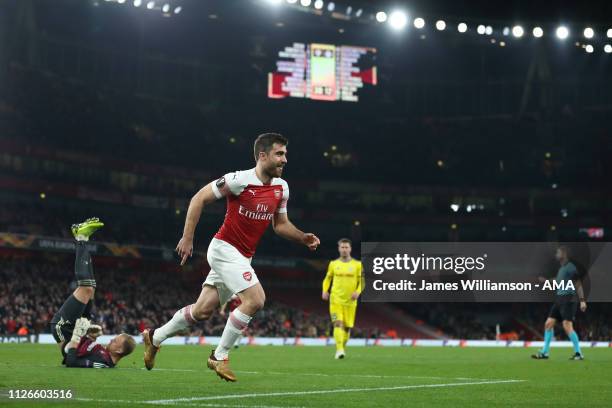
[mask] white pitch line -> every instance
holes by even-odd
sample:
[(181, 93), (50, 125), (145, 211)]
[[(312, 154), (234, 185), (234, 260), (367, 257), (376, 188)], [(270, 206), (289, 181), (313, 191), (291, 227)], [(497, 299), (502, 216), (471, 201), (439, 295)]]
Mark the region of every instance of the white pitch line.
[[(243, 405), (245, 404), (238, 405), (234, 404), (212, 403), (206, 403), (202, 402), (200, 403), (194, 402), (190, 403), (188, 402), (186, 403), (180, 403), (181, 406), (196, 406), (201, 407), (224, 408), (304, 408), (306, 407), (294, 406), (282, 406), (260, 405)], [(113, 403), (120, 404), (152, 404), (148, 401), (128, 400), (111, 400), (101, 399), (79, 398), (74, 398), (70, 401), (95, 402)], [(171, 406), (171, 403), (166, 404)]]
[[(260, 375), (279, 375), (302, 376), (333, 377), (340, 376), (344, 377), (367, 378), (371, 378), (424, 379), (456, 380), (475, 381), (495, 381), (495, 379), (491, 379), (468, 377), (448, 377), (426, 376), (410, 376), (400, 375), (396, 376), (390, 375), (378, 375), (356, 374), (334, 374), (314, 373), (292, 372), (262, 371), (236, 371), (234, 372), (239, 374)], [(163, 368), (155, 368), (153, 371), (186, 372), (199, 372), (206, 371), (203, 369), (185, 369)], [(147, 369), (143, 367), (115, 367), (114, 370), (135, 370), (144, 371)], [(38, 364), (36, 365), (22, 365), (19, 367), (60, 367), (62, 366)]]
[[(429, 379), (452, 380), (479, 381), (495, 381), (495, 379), (485, 378), (463, 377), (449, 377), (429, 376), (383, 375), (351, 374), (339, 374), (335, 375), (331, 374), (317, 373), (289, 372), (267, 371), (233, 371), (238, 374), (259, 375), (277, 375), (300, 376), (329, 377), (337, 377), (338, 375), (343, 377), (366, 378), (386, 378), (409, 379)], [(156, 368), (152, 371), (200, 372), (204, 370), (188, 369)], [(144, 367), (138, 368), (120, 367), (121, 370), (147, 370)]]
[(235, 373), (244, 374), (267, 375), (277, 375), (300, 376), (334, 377), (339, 377), (372, 378), (386, 378), (409, 379), (430, 379), (453, 380), (478, 381), (496, 381), (497, 379), (486, 378), (460, 377), (455, 377), (423, 376), (397, 375), (398, 376), (390, 375), (378, 375), (356, 374), (335, 374), (313, 373), (303, 373), (268, 371), (257, 372), (255, 371), (235, 371)]
[(159, 405), (171, 405), (199, 401), (205, 401), (231, 399), (266, 397), (287, 396), (310, 395), (317, 395), (339, 393), (364, 392), (375, 391), (385, 391), (402, 390), (426, 388), (434, 388), (451, 387), (471, 385), (485, 385), (492, 384), (515, 383), (522, 382), (526, 380), (499, 380), (497, 381), (489, 381), (469, 382), (455, 383), (433, 384), (413, 385), (386, 387), (357, 388), (303, 391), (278, 392), (268, 393), (235, 394), (185, 398), (159, 400), (141, 401), (144, 403)]

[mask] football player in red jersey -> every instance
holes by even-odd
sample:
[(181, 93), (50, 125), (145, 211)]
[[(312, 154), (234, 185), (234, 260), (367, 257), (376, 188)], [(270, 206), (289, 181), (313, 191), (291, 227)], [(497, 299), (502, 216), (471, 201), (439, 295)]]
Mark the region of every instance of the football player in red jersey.
[(266, 133), (257, 137), (254, 144), (255, 167), (249, 170), (232, 172), (206, 185), (192, 197), (187, 213), (183, 234), (176, 248), (183, 266), (192, 253), (195, 229), (204, 206), (226, 196), (227, 208), (223, 224), (210, 243), (207, 253), (207, 259), (211, 269), (202, 287), (201, 294), (195, 303), (184, 307), (175, 313), (171, 320), (159, 328), (142, 332), (145, 346), (144, 362), (147, 369), (153, 369), (156, 354), (162, 342), (187, 328), (198, 321), (208, 319), (218, 306), (227, 302), (236, 293), (243, 303), (230, 314), (218, 346), (208, 358), (207, 365), (226, 381), (236, 381), (236, 377), (230, 368), (228, 356), (230, 349), (257, 311), (264, 307), (265, 293), (251, 265), (251, 260), (261, 237), (271, 221), (275, 233), (286, 239), (300, 243), (315, 251), (321, 242), (313, 233), (304, 233), (293, 225), (287, 216), (287, 203), (289, 196), (289, 186), (281, 177), (283, 169), (287, 162), (287, 139), (280, 134)]

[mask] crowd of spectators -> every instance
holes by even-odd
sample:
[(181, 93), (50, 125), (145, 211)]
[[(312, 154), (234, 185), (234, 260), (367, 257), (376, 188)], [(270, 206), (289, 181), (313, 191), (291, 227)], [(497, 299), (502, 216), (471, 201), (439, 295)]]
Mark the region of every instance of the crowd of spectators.
[[(147, 327), (157, 327), (163, 324), (182, 306), (192, 303), (199, 293), (199, 286), (185, 280), (176, 272), (163, 272), (156, 270), (98, 267), (96, 271), (97, 287), (92, 319), (102, 325), (106, 333), (126, 332), (135, 336)], [(48, 323), (70, 292), (73, 276), (72, 265), (61, 255), (54, 259), (48, 257), (45, 262), (28, 259), (0, 259), (0, 335), (49, 333)], [(551, 305), (528, 303), (518, 305), (496, 304), (422, 304), (407, 304), (410, 314), (449, 338), (462, 339), (496, 339), (496, 324), (500, 324), (501, 332), (515, 333), (518, 339), (539, 339), (543, 322)], [(264, 309), (258, 313), (249, 328), (248, 335), (280, 337), (328, 337), (331, 329), (328, 316), (306, 311), (306, 309), (279, 303), (272, 299), (267, 301)], [(609, 323), (609, 305), (592, 303), (587, 313), (579, 313), (575, 327), (581, 339), (593, 341), (607, 341), (612, 339), (612, 327)], [(223, 330), (227, 317), (216, 311), (210, 319), (194, 326), (189, 334), (199, 336), (219, 336)], [(374, 327), (364, 328), (356, 327), (352, 337), (378, 338), (390, 336)], [(562, 330), (558, 327), (557, 338), (565, 338)]]
[[(188, 285), (175, 273), (162, 273), (157, 271), (137, 272), (119, 269), (96, 268), (97, 287), (91, 319), (102, 324), (105, 333), (125, 332), (134, 335), (149, 327), (158, 327), (166, 322), (180, 307), (192, 303), (198, 293), (198, 285)], [(2, 260), (0, 266), (0, 335), (49, 333), (48, 323), (71, 291), (72, 266), (63, 262), (46, 264), (24, 260)], [(269, 300), (264, 310), (260, 311), (249, 328), (248, 335), (282, 337), (316, 337), (329, 335), (329, 317), (313, 314)], [(228, 318), (217, 311), (209, 320), (199, 323), (192, 328), (191, 335), (215, 336), (221, 334)]]
[[(409, 313), (453, 339), (493, 340), (498, 338), (512, 340), (541, 340), (545, 321), (552, 305), (548, 303), (413, 303), (402, 305)], [(612, 311), (611, 305), (607, 303), (589, 303), (586, 313), (577, 312), (574, 327), (581, 340), (598, 341), (612, 341), (612, 326), (609, 322), (609, 316)], [(559, 322), (556, 329), (556, 338), (563, 340), (567, 338)]]

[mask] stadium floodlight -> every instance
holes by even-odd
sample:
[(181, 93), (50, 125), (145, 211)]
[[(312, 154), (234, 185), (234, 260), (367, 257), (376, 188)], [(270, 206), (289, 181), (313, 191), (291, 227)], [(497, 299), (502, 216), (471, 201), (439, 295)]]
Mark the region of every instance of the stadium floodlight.
[(425, 24), (425, 20), (423, 18), (419, 17), (415, 19), (413, 23), (415, 27), (415, 28), (420, 29), (424, 28)]
[(608, 29), (606, 34), (608, 38), (612, 38), (612, 28)]
[(350, 16), (352, 12), (352, 6), (348, 6), (345, 13), (348, 16)]
[(608, 53), (612, 53), (612, 45), (608, 44), (607, 43), (604, 47), (604, 52), (610, 54)]
[(327, 8), (329, 12), (333, 12), (335, 9), (335, 3), (333, 2), (331, 2), (329, 3)]
[(170, 10), (170, 5), (167, 3), (163, 5), (162, 10), (163, 13), (168, 13)]
[(300, 4), (304, 7), (309, 7), (311, 3), (311, 0), (300, 0)]
[(493, 30), (492, 26), (486, 26), (485, 31), (486, 35), (492, 35), (493, 31)]
[(287, 0), (287, 3), (292, 4), (294, 4), (298, 1), (296, 0)]
[(314, 3), (314, 5), (315, 9), (319, 10), (323, 8), (324, 4), (323, 0), (316, 0)]
[(537, 38), (541, 38), (543, 36), (543, 32), (544, 33), (542, 28), (538, 26), (537, 26), (533, 28), (532, 32), (533, 36)]
[(467, 24), (462, 22), (458, 24), (457, 28), (460, 33), (465, 33), (467, 30)]
[(594, 48), (593, 45), (589, 44), (585, 47), (585, 51), (588, 53), (592, 53), (594, 52)]
[(457, 212), (460, 208), (460, 205), (458, 204), (451, 204), (450, 207), (453, 212)]
[(408, 19), (406, 14), (402, 11), (396, 10), (391, 13), (389, 17), (388, 21), (391, 27), (396, 30), (400, 30), (404, 28), (405, 28)]
[(508, 36), (510, 33), (510, 28), (506, 26), (506, 27), (503, 28), (502, 32), (503, 36)]
[(355, 14), (355, 15), (357, 18), (361, 17), (362, 13), (363, 13), (363, 9), (361, 8), (357, 10)]
[(441, 31), (445, 30), (446, 26), (446, 24), (444, 20), (438, 20), (436, 23), (436, 29), (440, 31)]
[(524, 34), (524, 30), (522, 26), (518, 25), (517, 25), (512, 28), (512, 33), (515, 38), (521, 38)]
[(134, 0), (133, 2), (133, 6), (136, 7), (140, 7), (142, 3), (142, 0)]
[(174, 10), (174, 14), (178, 14), (182, 11), (182, 7), (181, 6), (177, 6)]
[(387, 22), (387, 16), (386, 12), (382, 11), (380, 11), (376, 13), (376, 20), (380, 23), (384, 23), (386, 20)]
[(150, 10), (153, 9), (155, 6), (155, 2), (153, 1), (149, 1), (147, 4), (146, 8)]
[(117, 0), (117, 3), (121, 4), (125, 3), (126, 0)]
[(583, 34), (585, 38), (590, 39), (594, 37), (594, 32), (593, 28), (589, 27), (588, 27), (584, 29)]
[(478, 25), (477, 29), (477, 33), (481, 35), (485, 34), (486, 29), (484, 25)]
[(556, 35), (558, 39), (564, 40), (568, 38), (569, 34), (569, 29), (565, 26), (559, 26), (556, 30)]

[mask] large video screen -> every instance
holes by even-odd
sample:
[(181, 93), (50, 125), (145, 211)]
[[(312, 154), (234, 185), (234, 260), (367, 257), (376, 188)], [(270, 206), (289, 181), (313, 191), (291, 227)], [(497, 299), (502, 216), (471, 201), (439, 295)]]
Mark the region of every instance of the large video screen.
[(277, 99), (289, 97), (326, 101), (343, 101), (358, 102), (358, 92), (366, 84), (375, 86), (377, 82), (377, 69), (374, 64), (376, 52), (375, 48), (314, 43), (309, 44), (295, 43), (278, 52), (279, 59), (276, 63), (276, 71), (268, 74), (268, 97)]

